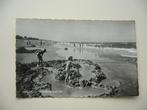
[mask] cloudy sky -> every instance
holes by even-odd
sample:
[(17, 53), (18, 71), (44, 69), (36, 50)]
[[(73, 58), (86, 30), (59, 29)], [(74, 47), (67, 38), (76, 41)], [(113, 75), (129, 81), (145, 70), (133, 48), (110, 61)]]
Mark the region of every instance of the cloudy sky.
[(44, 39), (59, 41), (84, 41), (111, 42), (132, 42), (136, 41), (135, 30), (135, 22), (133, 21), (109, 21), (89, 20), (56, 20), (38, 19), (17, 19), (16, 22), (16, 34), (19, 35)]

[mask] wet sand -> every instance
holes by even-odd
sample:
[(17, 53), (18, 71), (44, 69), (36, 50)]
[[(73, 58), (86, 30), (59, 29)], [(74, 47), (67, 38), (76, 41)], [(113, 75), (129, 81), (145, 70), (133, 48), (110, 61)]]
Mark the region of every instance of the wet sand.
[[(60, 56), (55, 52), (59, 49), (57, 47), (51, 46), (46, 46), (40, 47), (42, 46), (39, 46), (32, 48), (33, 47), (29, 48), (29, 47), (26, 49), (33, 49), (31, 50), (36, 49), (43, 49), (41, 50), (45, 49), (48, 51), (44, 54), (43, 58), (44, 56), (43, 60), (45, 61), (54, 60), (60, 59), (64, 59), (64, 58)], [(24, 54), (20, 53), (17, 53), (16, 56), (17, 61), (22, 63), (26, 63), (37, 62), (38, 61), (37, 57), (37, 53), (22, 53)]]

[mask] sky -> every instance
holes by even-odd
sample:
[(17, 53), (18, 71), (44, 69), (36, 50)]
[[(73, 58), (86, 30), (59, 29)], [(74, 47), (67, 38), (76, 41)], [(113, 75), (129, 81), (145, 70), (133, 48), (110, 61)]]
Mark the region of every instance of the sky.
[(121, 21), (101, 20), (61, 20), (41, 19), (16, 19), (16, 35), (26, 36), (29, 37), (33, 37), (43, 39), (58, 41), (77, 42), (122, 42), (134, 42), (136, 41), (135, 28), (135, 22), (133, 21)]

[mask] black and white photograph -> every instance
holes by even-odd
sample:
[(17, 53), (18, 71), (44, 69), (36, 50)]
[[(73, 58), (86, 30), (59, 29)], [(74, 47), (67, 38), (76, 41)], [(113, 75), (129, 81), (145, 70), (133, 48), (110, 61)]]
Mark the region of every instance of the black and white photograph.
[(42, 97), (55, 98), (86, 98), (109, 97), (116, 97), (137, 96), (139, 95), (138, 86), (138, 78), (137, 51), (136, 40), (135, 21), (131, 20), (83, 20), (49, 19), (27, 19), (17, 18), (16, 21), (16, 88), (16, 98), (38, 98)]

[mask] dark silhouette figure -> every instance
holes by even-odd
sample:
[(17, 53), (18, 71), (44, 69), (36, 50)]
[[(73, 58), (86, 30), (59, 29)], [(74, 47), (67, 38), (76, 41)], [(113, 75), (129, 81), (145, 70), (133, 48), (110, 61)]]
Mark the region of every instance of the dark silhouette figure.
[(75, 44), (74, 42), (74, 46), (75, 48)]
[(41, 47), (43, 45), (43, 41), (41, 39), (40, 43)]
[(73, 58), (74, 57), (70, 56), (67, 61), (66, 63), (66, 67), (65, 70), (66, 70), (65, 83), (67, 83), (69, 77), (71, 65), (73, 60)]
[(46, 49), (42, 50), (44, 51), (40, 51), (37, 55), (39, 62), (39, 66), (42, 65), (43, 61), (43, 55), (46, 51)]

